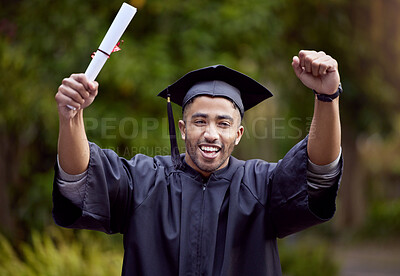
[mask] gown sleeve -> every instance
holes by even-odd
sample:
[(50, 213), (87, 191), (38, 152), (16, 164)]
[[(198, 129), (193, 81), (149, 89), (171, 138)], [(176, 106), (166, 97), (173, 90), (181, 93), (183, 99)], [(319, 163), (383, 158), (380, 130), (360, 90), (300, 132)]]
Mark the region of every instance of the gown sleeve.
[(307, 146), (308, 136), (306, 138), (293, 147), (277, 165), (270, 178), (269, 205), (270, 215), (275, 229), (275, 233), (277, 237), (281, 238), (309, 227), (326, 221), (332, 218), (336, 209), (335, 201), (342, 173), (342, 158), (340, 158), (340, 172), (332, 185), (328, 188), (316, 190), (310, 189), (307, 179), (307, 167), (308, 163)]
[[(62, 227), (95, 230), (102, 231), (108, 233), (123, 233), (126, 221), (135, 207), (142, 203), (148, 193), (154, 184), (154, 179), (156, 176), (156, 168), (153, 158), (142, 155), (137, 155), (130, 160), (122, 159), (113, 151), (104, 149), (100, 149), (97, 145), (90, 143), (90, 157), (84, 189), (83, 202), (80, 207), (74, 204), (61, 193), (55, 179), (53, 185), (53, 217), (56, 223)], [(56, 171), (55, 175), (58, 176), (58, 167), (56, 163), (55, 169)]]

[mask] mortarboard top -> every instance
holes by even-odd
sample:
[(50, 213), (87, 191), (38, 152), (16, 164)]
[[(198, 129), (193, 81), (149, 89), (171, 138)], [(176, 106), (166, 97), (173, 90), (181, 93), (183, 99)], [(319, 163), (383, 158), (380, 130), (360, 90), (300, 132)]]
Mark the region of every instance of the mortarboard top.
[[(266, 88), (255, 80), (244, 74), (229, 68), (223, 65), (216, 65), (189, 72), (157, 95), (167, 99), (169, 95), (171, 101), (183, 107), (191, 99), (196, 96), (203, 95), (216, 96), (228, 98), (230, 99), (238, 106), (243, 118), (244, 111), (248, 110), (264, 100), (272, 96), (272, 93)], [(216, 80), (222, 82), (212, 82)], [(221, 83), (224, 82), (228, 84), (228, 85)]]
[(206, 95), (216, 97), (224, 97), (233, 101), (239, 109), (240, 113), (243, 119), (244, 112), (273, 95), (270, 91), (258, 82), (246, 75), (222, 65), (216, 65), (189, 72), (157, 95), (167, 99), (167, 106), (171, 147), (171, 157), (174, 165), (178, 170), (182, 165), (176, 139), (176, 135), (171, 103), (172, 102), (184, 107), (188, 101), (197, 96)]

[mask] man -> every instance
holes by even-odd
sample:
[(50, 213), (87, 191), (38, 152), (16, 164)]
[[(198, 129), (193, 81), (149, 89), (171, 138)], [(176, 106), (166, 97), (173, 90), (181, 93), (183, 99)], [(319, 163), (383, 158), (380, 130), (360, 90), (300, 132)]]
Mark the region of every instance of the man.
[[(285, 236), (330, 219), (335, 211), (335, 200), (341, 174), (341, 136), (338, 101), (341, 90), (337, 62), (323, 52), (301, 51), (293, 59), (292, 66), (297, 77), (316, 94), (314, 114), (309, 136), (292, 148), (279, 163), (270, 163), (260, 160), (240, 161), (231, 156), (234, 146), (238, 144), (244, 132), (241, 119), (245, 111), (271, 95), (268, 90), (247, 76), (223, 66), (210, 67), (190, 72), (159, 94), (183, 106), (183, 119), (179, 121), (179, 128), (186, 145), (186, 154), (177, 155), (175, 142), (172, 138), (172, 156), (157, 156), (153, 158), (138, 154), (129, 161), (119, 157), (112, 151), (102, 149), (87, 140), (83, 123), (83, 109), (90, 105), (97, 94), (98, 82), (88, 82), (82, 73), (63, 80), (56, 95), (60, 120), (58, 159), (53, 195), (54, 208), (53, 213), (56, 223), (65, 227), (90, 229), (124, 234), (124, 255), (123, 275), (281, 275), (276, 238)], [(77, 108), (72, 110), (67, 105)]]

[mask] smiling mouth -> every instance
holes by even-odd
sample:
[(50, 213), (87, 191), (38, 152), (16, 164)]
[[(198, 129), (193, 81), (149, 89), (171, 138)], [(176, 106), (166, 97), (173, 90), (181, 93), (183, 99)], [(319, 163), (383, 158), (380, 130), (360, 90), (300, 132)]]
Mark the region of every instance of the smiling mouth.
[(213, 146), (201, 146), (199, 147), (202, 152), (209, 155), (213, 155), (217, 153), (221, 150), (221, 148)]

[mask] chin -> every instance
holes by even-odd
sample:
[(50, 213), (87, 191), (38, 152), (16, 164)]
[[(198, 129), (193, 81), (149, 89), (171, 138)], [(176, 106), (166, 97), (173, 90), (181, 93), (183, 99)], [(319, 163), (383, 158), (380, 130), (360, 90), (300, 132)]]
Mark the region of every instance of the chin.
[(200, 170), (204, 172), (211, 173), (216, 171), (221, 168), (222, 165), (223, 167), (224, 162), (220, 163), (216, 162), (216, 164), (198, 164), (201, 166), (197, 166)]

